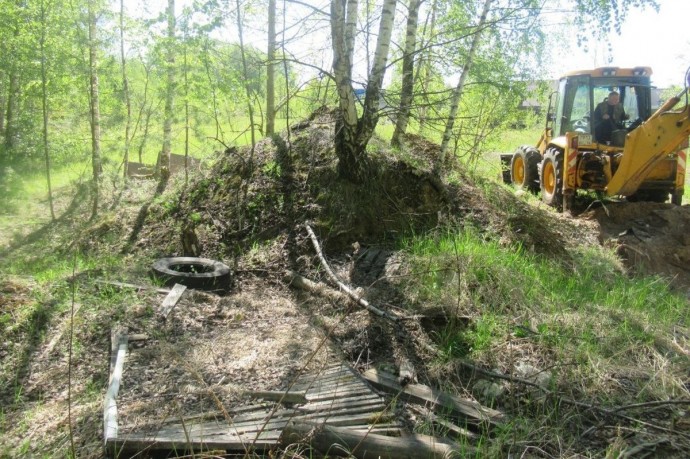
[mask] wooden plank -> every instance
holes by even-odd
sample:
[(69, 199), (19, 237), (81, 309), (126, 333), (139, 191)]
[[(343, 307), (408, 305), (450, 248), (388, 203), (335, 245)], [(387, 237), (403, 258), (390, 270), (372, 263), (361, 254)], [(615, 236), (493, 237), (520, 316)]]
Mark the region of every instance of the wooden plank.
[(159, 293), (169, 294), (170, 290), (169, 289), (150, 286), (145, 286), (119, 282), (96, 279), (94, 282), (98, 284), (106, 285), (120, 288), (124, 288), (133, 289), (138, 291), (145, 290), (154, 290)]
[(306, 391), (306, 395), (308, 399), (311, 397), (321, 394), (337, 392), (343, 393), (348, 391), (357, 390), (367, 390), (373, 393), (369, 387), (362, 382), (357, 382), (355, 383), (348, 383), (338, 384), (319, 386)]
[(116, 400), (121, 380), (128, 343), (126, 334), (118, 334), (116, 339), (118, 343), (117, 348), (117, 352), (114, 358), (115, 362), (110, 378), (109, 387), (105, 397), (103, 418), (104, 426), (104, 440), (107, 444), (108, 439), (116, 437), (118, 433), (117, 416), (117, 407)]
[(370, 389), (366, 388), (363, 388), (358, 390), (336, 391), (326, 392), (313, 394), (307, 394), (307, 398), (310, 402), (314, 402), (330, 400), (337, 399), (343, 399), (347, 397), (352, 397), (368, 395), (372, 393)]
[(315, 379), (315, 380), (303, 383), (297, 383), (293, 385), (291, 390), (305, 390), (309, 391), (316, 387), (328, 385), (343, 384), (349, 384), (356, 383), (365, 384), (360, 378), (359, 380), (352, 376), (348, 375), (334, 375), (332, 376), (323, 378)]
[[(280, 410), (273, 414), (271, 421), (277, 421), (283, 419), (300, 418), (305, 417), (314, 418), (318, 417), (323, 419), (345, 415), (354, 415), (378, 413), (384, 411), (386, 407), (381, 402), (375, 403), (363, 403), (358, 406), (351, 406), (343, 405), (330, 409), (327, 405), (318, 409), (306, 410), (301, 407), (294, 410)], [(222, 423), (226, 426), (236, 426), (254, 422), (263, 423), (266, 419), (266, 413), (258, 413), (235, 417), (232, 421), (232, 424)]]
[(176, 451), (220, 449), (231, 451), (240, 451), (244, 452), (253, 444), (254, 450), (261, 451), (273, 448), (277, 445), (281, 432), (264, 432), (255, 441), (255, 436), (249, 435), (239, 436), (235, 435), (217, 436), (210, 438), (192, 438), (188, 440), (184, 435), (180, 437), (156, 436), (149, 436), (137, 434), (130, 434), (108, 439), (106, 443), (106, 449), (113, 452), (116, 457), (130, 457), (131, 452), (151, 451), (162, 450), (168, 451), (172, 450)]
[(365, 401), (378, 401), (381, 403), (385, 403), (384, 399), (380, 396), (372, 391), (368, 391), (370, 392), (367, 394), (355, 397), (350, 397), (344, 400), (339, 402), (329, 401), (311, 401), (307, 404), (299, 408), (303, 410), (308, 409), (320, 409), (324, 406), (328, 406), (337, 403), (345, 403), (346, 401), (350, 401), (354, 403)]
[(484, 406), (474, 401), (465, 400), (425, 385), (417, 384), (409, 384), (404, 387), (400, 386), (395, 376), (371, 368), (363, 374), (364, 378), (376, 387), (393, 394), (399, 395), (401, 399), (415, 403), (432, 405), (434, 409), (466, 418), (468, 422), (476, 424), (483, 424), (496, 425), (502, 423), (504, 416), (501, 412)]
[(359, 459), (435, 459), (448, 458), (453, 454), (464, 453), (474, 456), (476, 452), (469, 447), (464, 448), (451, 442), (443, 442), (436, 438), (419, 435), (404, 437), (392, 437), (333, 426), (319, 426), (309, 423), (296, 422), (290, 424), (286, 427), (280, 440), (283, 447), (308, 439), (313, 448), (324, 454), (335, 455), (338, 451), (333, 445), (339, 445), (351, 455)]
[(308, 393), (317, 390), (321, 388), (349, 386), (354, 385), (359, 385), (364, 387), (368, 386), (364, 380), (351, 378), (346, 379), (342, 378), (328, 380), (320, 381), (316, 381), (311, 384), (309, 389), (306, 389)]
[(308, 412), (345, 409), (359, 409), (360, 407), (367, 406), (372, 407), (372, 410), (382, 409), (386, 406), (380, 398), (376, 396), (376, 398), (372, 397), (354, 397), (345, 399), (311, 403), (298, 408), (298, 411), (303, 412)]
[(386, 423), (391, 420), (391, 415), (384, 413), (380, 416), (381, 413), (377, 413), (365, 412), (366, 413), (354, 414), (331, 415), (321, 414), (302, 416), (296, 416), (295, 421), (297, 419), (320, 424), (324, 423), (331, 426), (352, 426), (359, 425), (366, 426), (371, 424), (375, 421)]
[(172, 289), (163, 301), (161, 308), (161, 314), (166, 318), (178, 302), (185, 291), (187, 287), (181, 284), (175, 284)]
[(330, 376), (326, 376), (322, 378), (315, 378), (309, 381), (300, 381), (296, 383), (292, 386), (291, 390), (308, 390), (312, 387), (320, 385), (335, 383), (344, 383), (361, 382), (361, 378), (359, 380), (352, 375), (348, 374), (335, 374)]
[(159, 429), (143, 432), (138, 432), (137, 435), (148, 435), (152, 437), (167, 437), (184, 438), (188, 435), (192, 438), (204, 438), (233, 436), (252, 435), (263, 429), (264, 432), (281, 431), (289, 421), (289, 417), (283, 419), (273, 419), (268, 422), (261, 420), (256, 420), (240, 422), (233, 422), (232, 424), (216, 423), (207, 423), (191, 425), (183, 425), (179, 424), (166, 426)]
[(244, 395), (254, 398), (262, 399), (268, 401), (273, 401), (281, 403), (298, 404), (303, 404), (307, 403), (305, 392), (289, 391), (291, 392), (275, 391), (249, 391), (244, 393)]

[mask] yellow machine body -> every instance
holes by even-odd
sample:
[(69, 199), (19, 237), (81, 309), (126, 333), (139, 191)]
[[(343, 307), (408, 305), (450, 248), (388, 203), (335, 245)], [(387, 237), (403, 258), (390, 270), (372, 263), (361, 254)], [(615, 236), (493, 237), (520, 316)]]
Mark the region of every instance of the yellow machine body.
[[(552, 94), (545, 128), (535, 147), (525, 146), (518, 148), (513, 155), (502, 155), (502, 160), (508, 172), (503, 175), (519, 187), (542, 192), (542, 200), (558, 208), (570, 208), (577, 190), (595, 191), (610, 196), (623, 196), (633, 200), (667, 201), (670, 195), (672, 203), (680, 204), (684, 192), (688, 139), (690, 132), (690, 114), (688, 87), (656, 109), (652, 96), (652, 88), (649, 82), (651, 69), (647, 67), (625, 68), (605, 67), (592, 70), (570, 72), (560, 79), (558, 91)], [(609, 127), (610, 138), (605, 138), (605, 131), (597, 126), (596, 106), (606, 104), (605, 96), (614, 91), (618, 92), (625, 112), (635, 117), (634, 121), (627, 119)]]

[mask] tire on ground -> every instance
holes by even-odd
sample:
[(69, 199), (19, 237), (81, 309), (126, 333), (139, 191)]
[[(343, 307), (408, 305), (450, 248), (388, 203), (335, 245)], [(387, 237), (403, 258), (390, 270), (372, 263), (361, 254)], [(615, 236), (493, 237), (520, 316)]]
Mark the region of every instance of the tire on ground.
[(535, 193), (539, 190), (539, 179), (538, 170), (541, 157), (540, 153), (536, 148), (528, 146), (521, 146), (514, 153), (511, 161), (510, 170), (511, 181), (517, 189), (528, 191)]
[(549, 148), (546, 152), (539, 168), (540, 184), (542, 196), (542, 201), (548, 205), (556, 208), (562, 211), (563, 201), (563, 152), (554, 148)]
[(228, 266), (218, 261), (204, 258), (194, 257), (170, 257), (166, 258), (161, 258), (155, 261), (152, 266), (152, 272), (154, 277), (161, 280), (167, 285), (181, 284), (191, 288), (206, 290), (212, 290), (225, 291), (229, 288), (230, 282), (230, 270)]

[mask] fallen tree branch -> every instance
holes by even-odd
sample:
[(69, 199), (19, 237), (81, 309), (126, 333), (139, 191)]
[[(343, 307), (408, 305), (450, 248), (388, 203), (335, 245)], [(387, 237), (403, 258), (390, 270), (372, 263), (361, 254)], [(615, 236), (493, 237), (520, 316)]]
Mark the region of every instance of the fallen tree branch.
[(333, 288), (322, 283), (313, 281), (293, 271), (287, 271), (284, 277), (285, 281), (290, 285), (296, 288), (310, 292), (330, 300), (337, 301), (349, 300), (348, 296), (341, 292), (333, 289)]
[(304, 225), (307, 231), (321, 263), (325, 270), (329, 279), (337, 285), (341, 291), (345, 293), (357, 303), (369, 311), (381, 317), (397, 323), (401, 318), (394, 314), (377, 308), (373, 306), (355, 292), (349, 287), (341, 281), (337, 277), (328, 264), (324, 256), (317, 238), (315, 234), (309, 225)]
[(611, 411), (618, 412), (632, 409), (641, 408), (657, 407), (661, 406), (672, 405), (690, 405), (690, 400), (670, 400), (653, 401), (634, 404), (624, 405), (616, 408)]

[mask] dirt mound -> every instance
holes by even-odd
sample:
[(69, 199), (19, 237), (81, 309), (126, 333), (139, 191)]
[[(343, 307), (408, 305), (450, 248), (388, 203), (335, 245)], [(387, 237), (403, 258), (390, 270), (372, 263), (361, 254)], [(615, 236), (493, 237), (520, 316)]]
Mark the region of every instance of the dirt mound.
[(642, 274), (655, 274), (669, 278), (672, 285), (687, 292), (690, 297), (690, 235), (687, 230), (690, 226), (690, 205), (681, 206), (644, 202), (637, 203), (619, 203), (611, 204), (592, 212), (592, 216), (600, 224), (600, 239), (603, 244), (616, 244), (618, 253), (632, 272)]
[[(324, 110), (292, 127), (289, 137), (274, 136), (260, 141), (253, 150), (247, 148), (226, 150), (209, 172), (192, 183), (181, 193), (154, 205), (136, 248), (144, 252), (155, 248), (160, 255), (203, 255), (210, 258), (225, 258), (245, 253), (254, 245), (299, 233), (303, 224), (309, 222), (321, 239), (326, 249), (333, 252), (348, 250), (355, 241), (364, 244), (391, 244), (405, 236), (430, 230), (449, 221), (477, 222), (477, 227), (485, 228), (493, 220), (500, 220), (481, 193), (458, 167), (449, 163), (457, 179), (454, 184), (443, 183), (431, 170), (435, 155), (434, 145), (408, 135), (409, 147), (399, 154), (392, 153), (384, 141), (374, 138), (365, 159), (368, 176), (360, 183), (354, 184), (340, 178), (337, 169), (338, 160), (333, 147), (335, 123), (331, 112)], [(198, 246), (198, 253), (189, 253), (190, 246)]]

